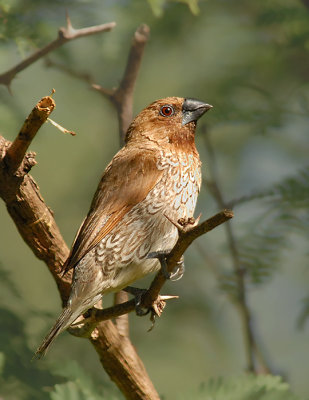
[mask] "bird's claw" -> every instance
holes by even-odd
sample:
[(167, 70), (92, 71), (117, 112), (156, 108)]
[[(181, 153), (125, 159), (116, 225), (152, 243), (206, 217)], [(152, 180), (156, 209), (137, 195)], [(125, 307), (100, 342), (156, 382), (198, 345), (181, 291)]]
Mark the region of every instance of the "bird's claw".
[(163, 295), (159, 295), (157, 298), (148, 309), (144, 309), (141, 305), (142, 301), (142, 297), (147, 290), (134, 287), (128, 286), (122, 290), (135, 296), (135, 307), (136, 315), (141, 316), (147, 315), (150, 311), (151, 314), (150, 319), (152, 324), (148, 331), (151, 331), (153, 328), (155, 323), (155, 319), (157, 316), (160, 317), (166, 305), (166, 300), (175, 299), (179, 296)]
[(150, 312), (151, 308), (145, 309), (141, 306), (142, 302), (142, 297), (147, 290), (146, 289), (142, 289), (130, 286), (128, 286), (123, 289), (123, 290), (133, 295), (134, 296), (135, 304), (135, 311), (137, 316), (142, 316), (146, 315)]
[(182, 278), (183, 275), (185, 270), (184, 261), (183, 255), (181, 258), (177, 263), (176, 267), (174, 268), (173, 272), (169, 272), (167, 268), (166, 258), (169, 253), (170, 255), (170, 250), (161, 250), (163, 251), (158, 251), (149, 253), (147, 256), (148, 260), (150, 258), (157, 258), (160, 262), (161, 266), (161, 270), (165, 278), (169, 280), (176, 281)]
[(153, 303), (150, 312), (151, 310), (151, 313), (150, 320), (152, 324), (148, 331), (149, 332), (154, 328), (155, 322), (156, 317), (160, 317), (166, 305), (166, 301), (170, 299), (175, 299), (179, 297), (177, 296), (163, 296), (159, 295), (155, 301)]

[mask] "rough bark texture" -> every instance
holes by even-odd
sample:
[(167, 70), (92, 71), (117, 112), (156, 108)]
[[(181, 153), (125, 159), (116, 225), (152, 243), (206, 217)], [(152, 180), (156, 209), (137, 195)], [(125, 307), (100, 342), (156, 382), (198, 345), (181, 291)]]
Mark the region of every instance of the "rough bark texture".
[[(62, 301), (65, 302), (69, 295), (71, 280), (70, 275), (62, 277), (59, 270), (67, 257), (69, 252), (55, 221), (52, 212), (45, 203), (39, 191), (38, 186), (28, 172), (35, 163), (34, 153), (28, 153), (15, 173), (10, 172), (14, 169), (10, 164), (10, 160), (16, 160), (15, 156), (11, 149), (12, 143), (0, 136), (0, 195), (5, 202), (9, 213), (22, 237), (32, 250), (36, 256), (45, 262), (56, 281)], [(96, 350), (104, 367), (112, 380), (116, 383), (127, 399), (157, 400), (159, 397), (149, 377), (130, 340), (120, 335), (115, 326), (110, 320), (99, 324), (93, 332), (90, 339)], [(31, 142), (34, 136), (25, 134), (26, 141)], [(5, 157), (9, 150), (10, 157)], [(24, 150), (29, 146), (23, 144)], [(42, 110), (45, 115), (47, 110)]]

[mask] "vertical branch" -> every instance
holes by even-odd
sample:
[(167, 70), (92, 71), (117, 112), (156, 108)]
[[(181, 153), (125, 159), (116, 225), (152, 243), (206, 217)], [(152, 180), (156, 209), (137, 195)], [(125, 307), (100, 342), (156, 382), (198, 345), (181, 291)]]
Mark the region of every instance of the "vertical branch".
[(106, 89), (99, 85), (95, 84), (92, 85), (93, 89), (99, 91), (103, 96), (108, 98), (112, 102), (116, 108), (118, 117), (119, 127), (119, 134), (120, 142), (124, 144), (125, 134), (132, 120), (133, 112), (133, 98), (134, 90), (143, 55), (145, 46), (148, 40), (150, 30), (148, 26), (143, 23), (136, 31), (134, 34), (124, 74), (122, 79), (118, 88), (114, 89)]
[[(120, 335), (124, 337), (129, 337), (129, 318), (128, 313), (122, 315), (115, 318), (115, 324)], [(127, 302), (128, 300), (128, 293), (124, 291), (121, 290), (114, 295), (114, 303), (115, 305)]]
[[(241, 318), (244, 336), (247, 370), (251, 372), (257, 372), (256, 360), (259, 359), (264, 372), (271, 372), (263, 357), (257, 343), (253, 327), (252, 315), (248, 303), (246, 287), (245, 281), (246, 271), (241, 263), (236, 239), (230, 220), (224, 225), (226, 232), (227, 242), (231, 256), (235, 279), (236, 279), (237, 291), (237, 297), (231, 296), (232, 300), (237, 307)], [(205, 181), (206, 185), (212, 194), (219, 208), (227, 208), (228, 205), (224, 198), (220, 187), (218, 174), (216, 168), (216, 162), (215, 153), (210, 140), (209, 135), (204, 125), (204, 139), (209, 161), (208, 166), (211, 179), (211, 182)]]

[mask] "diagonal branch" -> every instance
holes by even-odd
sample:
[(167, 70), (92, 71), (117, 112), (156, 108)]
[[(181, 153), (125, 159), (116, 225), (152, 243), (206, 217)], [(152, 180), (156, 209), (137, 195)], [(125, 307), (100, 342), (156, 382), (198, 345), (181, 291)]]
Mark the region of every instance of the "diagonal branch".
[(12, 81), (18, 73), (22, 71), (32, 64), (52, 51), (53, 51), (69, 41), (83, 37), (109, 31), (115, 27), (117, 23), (112, 22), (100, 25), (79, 29), (75, 29), (72, 25), (68, 13), (66, 16), (67, 26), (59, 29), (57, 38), (42, 48), (38, 50), (28, 57), (4, 73), (0, 74), (0, 84), (6, 85), (9, 89)]
[(24, 123), (18, 135), (14, 141), (7, 150), (3, 161), (7, 166), (9, 168), (10, 172), (14, 174), (19, 167), (23, 160), (26, 152), (37, 132), (40, 128), (46, 121), (49, 116), (54, 109), (55, 108), (55, 104), (53, 100), (50, 96), (46, 96), (39, 101), (27, 118)]
[[(230, 210), (223, 210), (214, 216), (199, 224), (195, 221), (191, 221), (184, 226), (182, 226), (177, 223), (171, 222), (177, 226), (179, 233), (179, 237), (174, 247), (166, 258), (167, 268), (167, 272), (172, 272), (186, 250), (192, 243), (197, 238), (209, 232), (215, 228), (233, 218), (233, 212)], [(87, 336), (97, 323), (126, 314), (135, 310), (135, 299), (104, 309), (94, 309), (89, 320), (82, 321), (83, 323), (82, 327), (73, 329), (75, 336)], [(167, 279), (163, 272), (159, 271), (152, 282), (149, 288), (142, 297), (140, 306), (146, 308), (151, 308), (160, 296), (159, 294), (163, 286)]]

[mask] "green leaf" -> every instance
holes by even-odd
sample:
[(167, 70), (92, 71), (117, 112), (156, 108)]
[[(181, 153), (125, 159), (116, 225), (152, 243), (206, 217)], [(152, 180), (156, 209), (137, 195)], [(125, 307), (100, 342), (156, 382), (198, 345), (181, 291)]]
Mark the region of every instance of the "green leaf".
[(69, 359), (66, 363), (53, 364), (52, 368), (52, 372), (69, 380), (70, 381), (62, 384), (56, 384), (53, 391), (50, 394), (50, 400), (56, 400), (112, 400), (118, 398), (113, 393), (115, 392), (115, 388), (108, 383), (104, 382), (100, 383), (94, 382), (90, 376), (86, 374), (86, 371), (75, 361)]
[(221, 378), (216, 379), (212, 379), (201, 386), (200, 395), (197, 399), (210, 400), (301, 400), (296, 395), (291, 392), (289, 384), (283, 381), (281, 377), (269, 375), (245, 375), (243, 376), (225, 379)]
[[(164, 7), (168, 0), (148, 0), (148, 2), (155, 16), (160, 17), (163, 15)], [(175, 3), (181, 3), (186, 4), (193, 15), (198, 15), (199, 13), (198, 0), (169, 0), (174, 2)]]
[(2, 375), (4, 369), (5, 361), (5, 354), (1, 352), (0, 353), (0, 375)]
[(163, 14), (163, 7), (165, 3), (165, 0), (148, 0), (148, 2), (151, 8), (154, 15), (158, 17), (162, 16)]

